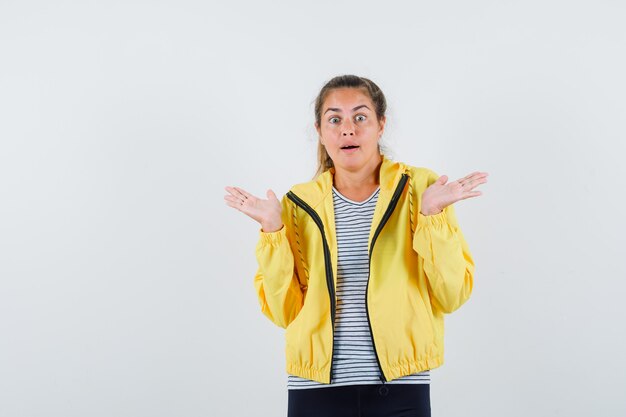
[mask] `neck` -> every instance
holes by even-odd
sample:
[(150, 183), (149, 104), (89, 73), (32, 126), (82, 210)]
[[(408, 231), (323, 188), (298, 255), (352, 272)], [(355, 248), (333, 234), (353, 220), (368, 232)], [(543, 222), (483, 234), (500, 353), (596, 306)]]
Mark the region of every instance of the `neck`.
[(334, 167), (335, 172), (333, 178), (334, 187), (341, 190), (352, 190), (370, 187), (379, 184), (379, 176), (380, 166), (382, 163), (382, 156), (379, 154), (366, 163), (363, 167), (356, 171), (347, 170), (337, 166)]

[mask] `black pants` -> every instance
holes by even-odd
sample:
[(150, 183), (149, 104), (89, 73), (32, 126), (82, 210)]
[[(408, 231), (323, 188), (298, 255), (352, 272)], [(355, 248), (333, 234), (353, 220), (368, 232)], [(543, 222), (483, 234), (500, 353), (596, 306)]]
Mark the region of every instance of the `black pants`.
[(431, 417), (430, 400), (430, 384), (378, 384), (369, 385), (354, 385), (288, 390), (288, 417)]

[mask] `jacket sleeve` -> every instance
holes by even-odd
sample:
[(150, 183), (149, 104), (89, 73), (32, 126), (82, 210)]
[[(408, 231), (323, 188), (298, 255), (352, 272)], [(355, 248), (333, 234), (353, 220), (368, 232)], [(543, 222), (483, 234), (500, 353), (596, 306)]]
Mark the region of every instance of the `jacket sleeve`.
[[(430, 285), (431, 297), (439, 309), (445, 313), (452, 313), (468, 300), (472, 292), (475, 265), (467, 243), (459, 226), (453, 205), (449, 205), (438, 214), (425, 216), (418, 211), (416, 228), (413, 239), (413, 248), (423, 259), (424, 270)], [(434, 172), (430, 171), (429, 185), (439, 177)]]
[(258, 267), (254, 280), (254, 285), (261, 308), (262, 313), (274, 323), (280, 327), (285, 328), (293, 321), (301, 309), (304, 301), (304, 295), (294, 263), (294, 258), (290, 243), (292, 233), (291, 210), (285, 195), (281, 201), (283, 226), (280, 230), (273, 232), (263, 232), (262, 228), (259, 229), (259, 239), (255, 251)]

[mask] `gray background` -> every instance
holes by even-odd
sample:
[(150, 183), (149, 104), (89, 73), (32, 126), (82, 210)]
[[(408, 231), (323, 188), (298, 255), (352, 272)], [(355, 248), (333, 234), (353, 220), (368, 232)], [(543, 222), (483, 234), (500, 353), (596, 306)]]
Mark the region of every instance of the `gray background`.
[(458, 202), (454, 207), (477, 264), (473, 298), (446, 319), (446, 363), (432, 372), (433, 416), (625, 416), (624, 338), (624, 190), (626, 34), (623, 1), (465, 1), (382, 3), (378, 1), (256, 2), (167, 1), (35, 2), (1, 0), (0, 13), (0, 416), (286, 416), (287, 398), (283, 331), (263, 317), (253, 288), (258, 223), (224, 204), (224, 185), (237, 185), (261, 197), (271, 187), (280, 197), (294, 184), (311, 179), (316, 165), (313, 99), (325, 81), (338, 74), (352, 73), (373, 79), (384, 90), (390, 104), (385, 140), (393, 158), (457, 179), (477, 169), (491, 173), (483, 196)]

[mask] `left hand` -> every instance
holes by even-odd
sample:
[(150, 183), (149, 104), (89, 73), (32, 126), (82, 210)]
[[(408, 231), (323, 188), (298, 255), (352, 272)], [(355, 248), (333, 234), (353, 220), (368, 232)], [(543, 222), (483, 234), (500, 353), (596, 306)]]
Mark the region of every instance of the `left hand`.
[(446, 184), (448, 177), (445, 175), (440, 176), (437, 180), (426, 189), (422, 195), (422, 200), (420, 213), (427, 215), (439, 214), (447, 206), (461, 200), (482, 195), (482, 191), (472, 191), (472, 189), (483, 183), (487, 182), (488, 173), (476, 171), (458, 180)]

